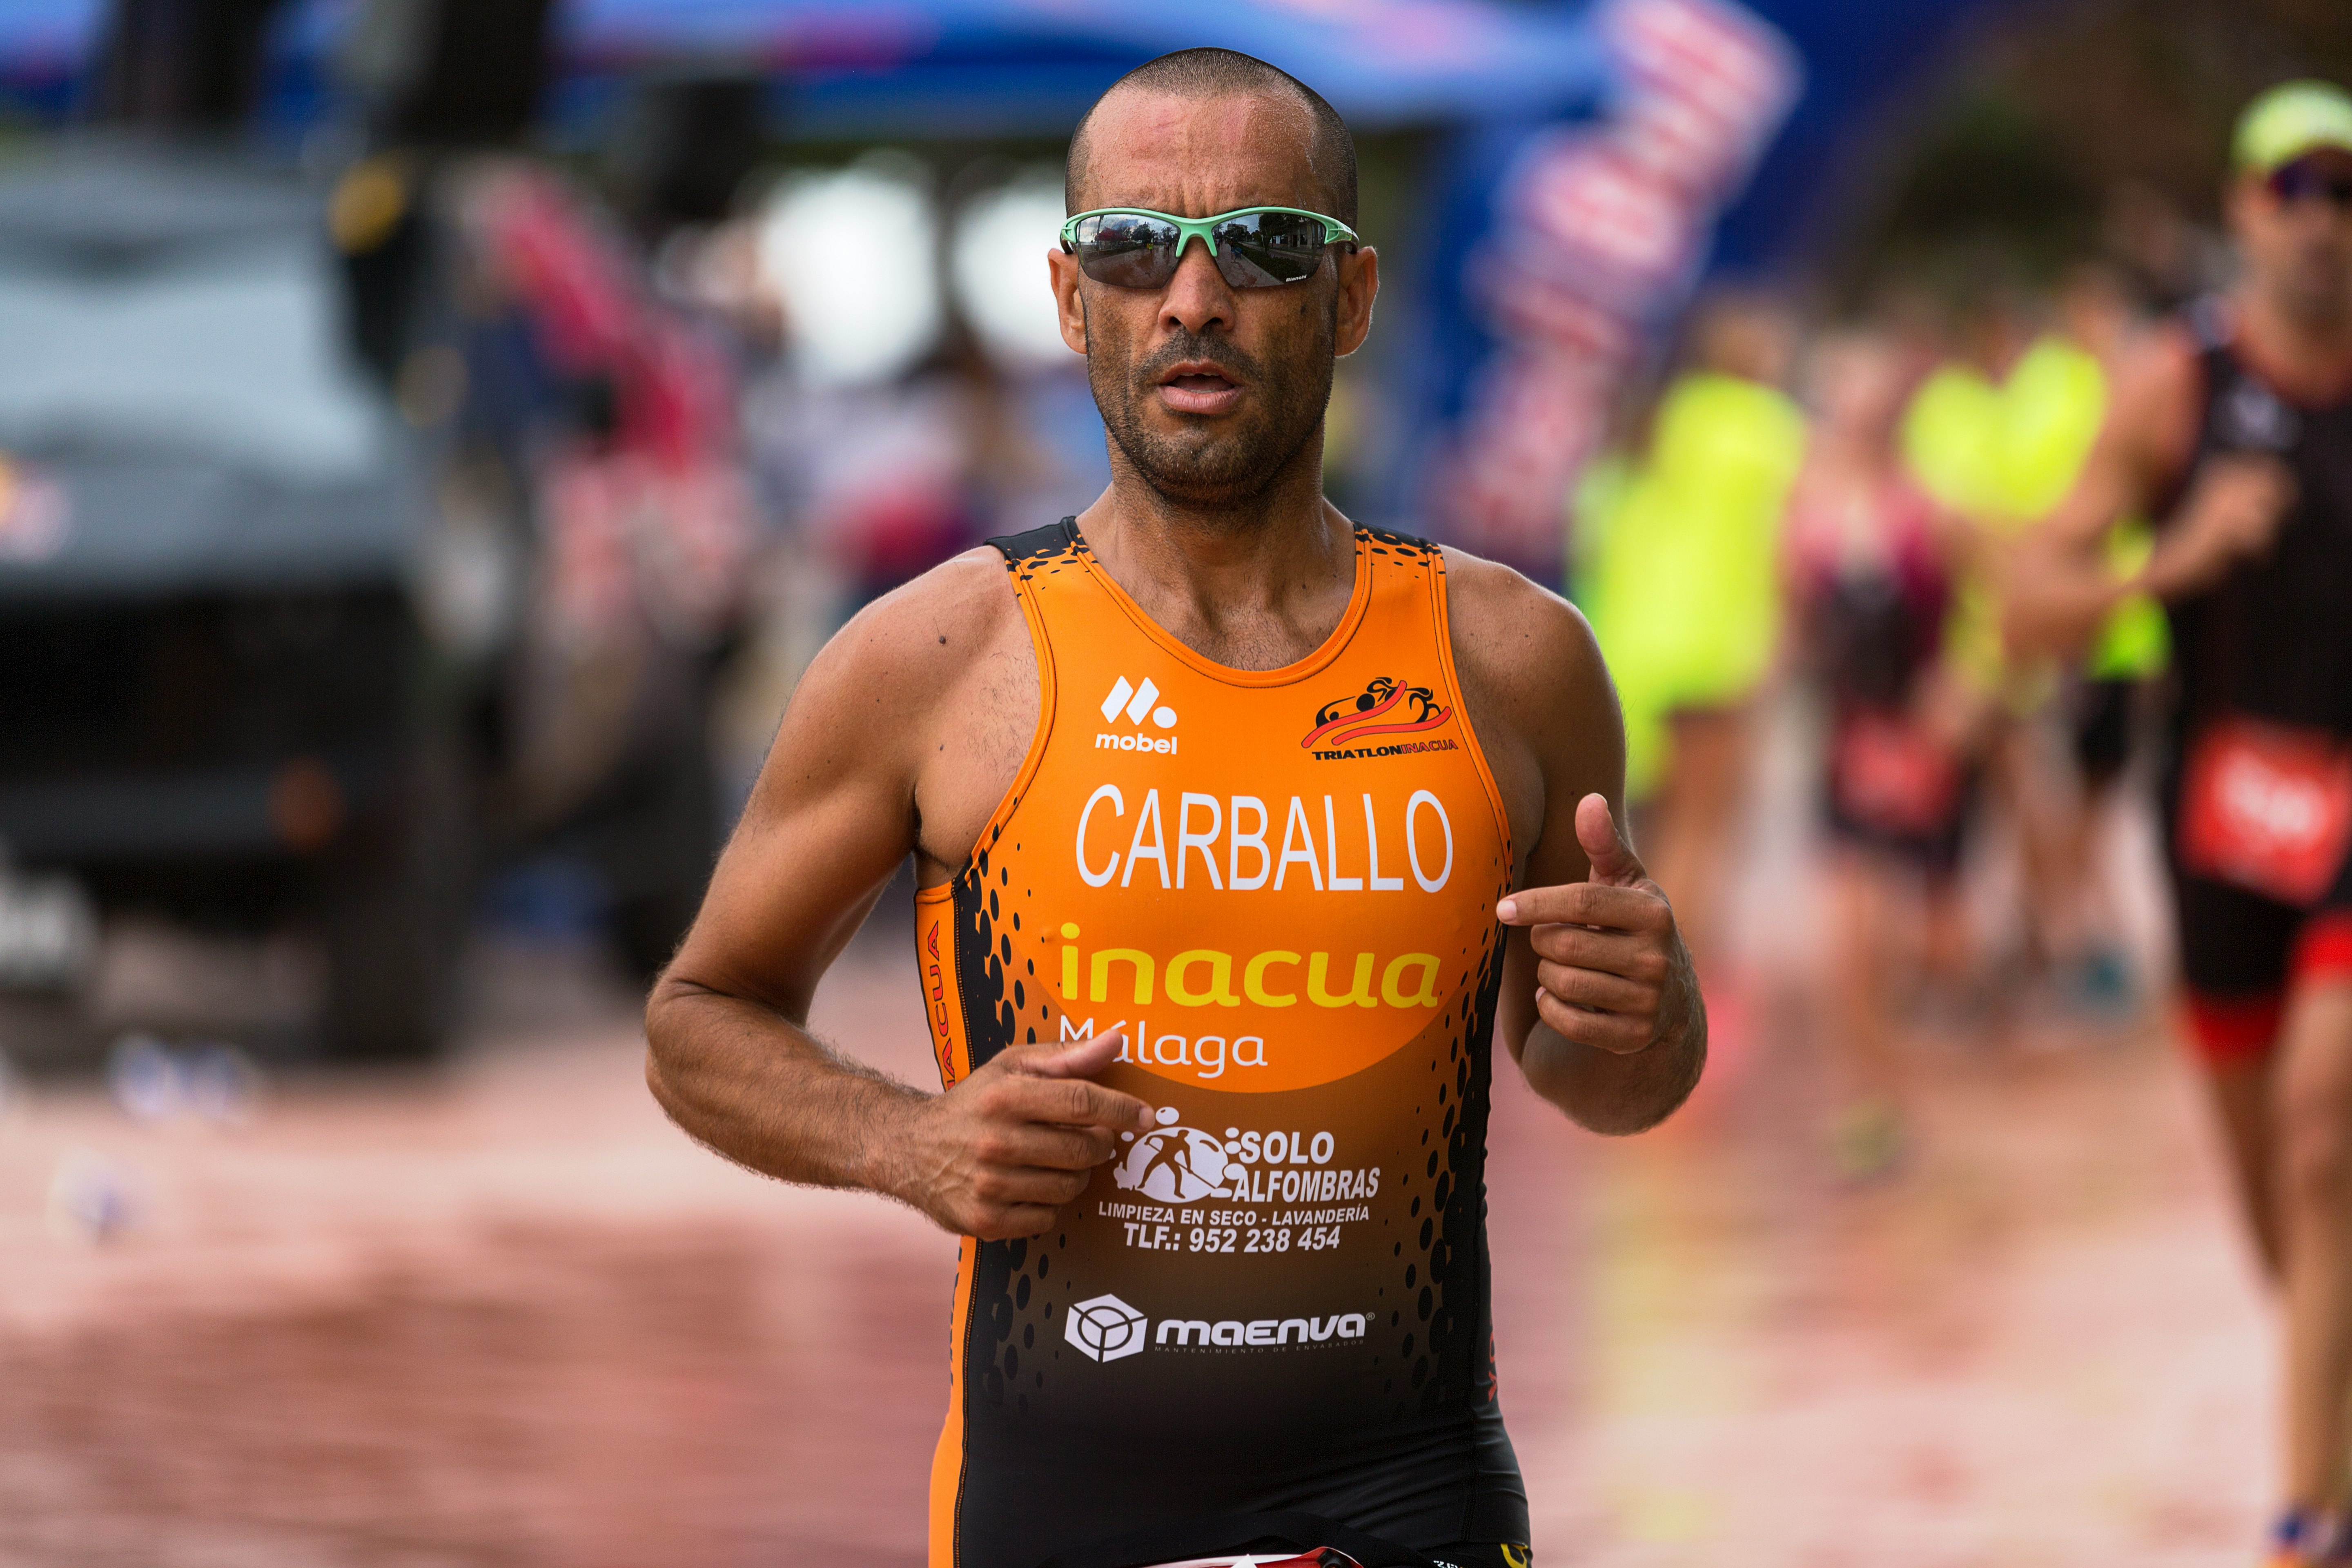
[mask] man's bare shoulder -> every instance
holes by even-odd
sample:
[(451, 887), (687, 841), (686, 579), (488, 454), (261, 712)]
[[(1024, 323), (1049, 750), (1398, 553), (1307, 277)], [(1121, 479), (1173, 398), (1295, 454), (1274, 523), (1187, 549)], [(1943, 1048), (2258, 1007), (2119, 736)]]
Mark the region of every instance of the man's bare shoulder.
[(2186, 321), (2163, 321), (2139, 336), (2120, 357), (2113, 379), (2110, 422), (2121, 447), (2147, 481), (2160, 482), (2185, 468), (2194, 449), (2204, 382), (2201, 344)]
[(797, 683), (782, 724), (769, 771), (774, 774), (780, 754), (799, 759), (792, 772), (823, 775), (913, 766), (931, 752), (944, 715), (970, 700), (975, 680), (1008, 658), (1028, 658), (1028, 638), (1000, 555), (992, 551), (972, 551), (947, 561), (860, 608), (824, 645)]
[(2201, 344), (2187, 322), (2175, 320), (2159, 322), (2135, 335), (2117, 359), (2115, 374), (2115, 399), (2118, 405), (2179, 403), (2194, 397), (2201, 386)]
[(1456, 658), (1463, 679), (1491, 693), (1514, 700), (1546, 693), (1553, 700), (1605, 678), (1599, 650), (1586, 619), (1573, 605), (1513, 569), (1448, 545), (1442, 547), (1447, 569), (1448, 610)]
[(761, 793), (779, 813), (833, 786), (849, 786), (893, 800), (919, 827), (918, 847), (928, 886), (959, 864), (1015, 774), (1037, 725), (1040, 701), (1035, 651), (1002, 554), (984, 547), (952, 558), (862, 608), (820, 652), (795, 692), (763, 774)]
[(1612, 692), (1591, 630), (1575, 606), (1508, 567), (1444, 546), (1450, 638), (1465, 708), (1510, 819), (1513, 840), (1523, 856), (1537, 853), (1547, 838), (1551, 800), (1562, 793), (1598, 788), (1612, 795), (1622, 784), (1622, 740)]
[(862, 711), (915, 718), (952, 699), (973, 675), (976, 661), (1016, 640), (1025, 649), (1027, 641), (1020, 610), (999, 554), (977, 550), (950, 559), (864, 605), (828, 640), (802, 677), (786, 720), (788, 728), (798, 718), (837, 722), (845, 703)]
[(1023, 634), (1022, 616), (1001, 554), (983, 546), (951, 558), (865, 605), (835, 636), (818, 662), (835, 664), (838, 675), (860, 684), (885, 680), (901, 683), (910, 690), (935, 690), (969, 668), (975, 654), (998, 646), (1011, 634)]

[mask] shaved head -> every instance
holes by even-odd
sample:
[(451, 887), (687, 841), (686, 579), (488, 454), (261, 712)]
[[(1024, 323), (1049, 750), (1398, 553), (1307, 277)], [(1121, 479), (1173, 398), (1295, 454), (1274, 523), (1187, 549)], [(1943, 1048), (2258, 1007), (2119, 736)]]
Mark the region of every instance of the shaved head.
[(1105, 104), (1124, 93), (1149, 93), (1195, 100), (1245, 97), (1268, 97), (1296, 107), (1304, 115), (1307, 163), (1325, 195), (1322, 212), (1353, 226), (1357, 221), (1358, 190), (1356, 154), (1352, 136), (1343, 120), (1319, 94), (1279, 68), (1235, 50), (1202, 47), (1167, 54), (1137, 67), (1106, 90), (1079, 123), (1072, 136), (1066, 170), (1066, 211), (1075, 214), (1120, 198), (1116, 192), (1104, 198), (1088, 187), (1089, 127)]

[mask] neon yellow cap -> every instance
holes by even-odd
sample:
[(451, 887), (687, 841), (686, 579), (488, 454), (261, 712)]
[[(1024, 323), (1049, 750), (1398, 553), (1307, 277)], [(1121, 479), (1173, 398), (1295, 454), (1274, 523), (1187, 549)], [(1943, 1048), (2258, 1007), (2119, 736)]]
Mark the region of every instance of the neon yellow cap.
[(2254, 100), (2241, 115), (2234, 137), (2234, 159), (2240, 169), (2264, 174), (2310, 152), (2328, 147), (2352, 153), (2352, 97), (2334, 84), (2317, 80), (2301, 80), (2275, 86)]

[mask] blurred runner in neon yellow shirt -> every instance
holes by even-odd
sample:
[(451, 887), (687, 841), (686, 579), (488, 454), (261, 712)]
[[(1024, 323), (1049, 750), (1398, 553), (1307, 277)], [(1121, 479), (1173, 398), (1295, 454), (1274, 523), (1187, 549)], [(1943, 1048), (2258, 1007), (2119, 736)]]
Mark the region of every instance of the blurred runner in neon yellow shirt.
[[(2110, 278), (2087, 267), (2070, 276), (2059, 300), (2060, 325), (2032, 339), (1996, 382), (1978, 366), (2009, 359), (2022, 313), (2012, 301), (1998, 300), (1977, 321), (1976, 363), (1947, 363), (1923, 383), (1906, 415), (1902, 436), (1906, 461), (1924, 489), (1975, 530), (1975, 563), (1962, 577), (1948, 629), (1949, 666), (1979, 705), (1979, 731), (1995, 801), (2017, 826), (2024, 882), (2021, 926), (2029, 962), (2066, 963), (2071, 997), (2109, 1010), (2130, 998), (2129, 978), (2112, 934), (2118, 925), (2113, 900), (2096, 866), (2095, 799), (2117, 776), (2127, 755), (2131, 682), (2161, 669), (2165, 648), (2161, 616), (2144, 601), (2120, 605), (2091, 662), (2110, 685), (2074, 690), (2053, 662), (2011, 659), (2002, 644), (1998, 586), (2016, 541), (2069, 494), (2097, 437), (2108, 403), (2106, 361), (2120, 352), (2130, 324), (2128, 309)], [(2036, 733), (2063, 718), (2053, 701), (2062, 692), (2087, 702), (2089, 721), (2074, 740), (2080, 781), (2059, 777)], [(2145, 528), (2120, 525), (2114, 544), (2120, 561), (2145, 546)]]
[(1789, 492), (1803, 457), (1804, 420), (1780, 386), (1791, 358), (1793, 330), (1782, 310), (1758, 300), (1725, 297), (1701, 308), (1691, 328), (1694, 366), (1667, 385), (1638, 462), (1610, 458), (1596, 464), (1579, 491), (1578, 556), (1583, 568), (1577, 595), (1614, 675), (1628, 731), (1628, 800), (1645, 804), (1654, 870), (1706, 968), (1714, 931), (1714, 902), (1747, 774), (1748, 705), (1773, 662), (1780, 631), (1780, 533)]

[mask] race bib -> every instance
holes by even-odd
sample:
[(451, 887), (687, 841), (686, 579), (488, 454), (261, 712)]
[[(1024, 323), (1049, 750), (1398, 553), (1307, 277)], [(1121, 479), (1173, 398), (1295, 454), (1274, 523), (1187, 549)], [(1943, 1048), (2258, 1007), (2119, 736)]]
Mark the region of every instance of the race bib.
[(1958, 757), (1923, 725), (1906, 716), (1864, 713), (1852, 716), (1839, 725), (1832, 752), (1833, 784), (1840, 808), (1851, 820), (1885, 832), (1912, 835), (1932, 834), (1948, 826), (1962, 784)]
[(2183, 784), (2177, 844), (2184, 868), (2292, 905), (2310, 906), (2326, 892), (2340, 870), (2352, 840), (2352, 745), (2323, 732), (2232, 716), (2206, 726), (2190, 745)]

